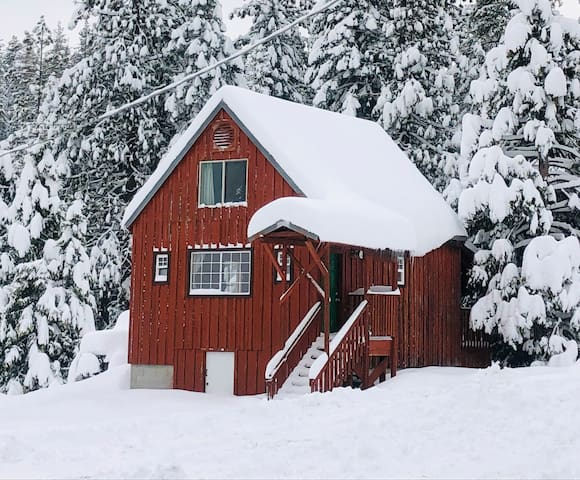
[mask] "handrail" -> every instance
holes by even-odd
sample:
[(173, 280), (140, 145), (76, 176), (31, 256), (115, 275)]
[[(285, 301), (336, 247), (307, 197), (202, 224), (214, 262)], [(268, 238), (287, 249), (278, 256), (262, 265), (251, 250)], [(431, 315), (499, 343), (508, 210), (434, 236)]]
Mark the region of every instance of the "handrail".
[(342, 383), (352, 372), (353, 368), (366, 360), (369, 341), (369, 332), (368, 317), (362, 314), (368, 305), (368, 300), (363, 300), (354, 311), (345, 324), (339, 331), (332, 340), (329, 347), (329, 355), (323, 354), (317, 358), (310, 369), (309, 378), (312, 392), (318, 391), (325, 392)]
[[(265, 374), (266, 388), (269, 399), (273, 398), (289, 375), (295, 365), (290, 366), (289, 363), (297, 363), (312, 344), (318, 333), (318, 329), (311, 332), (314, 319), (321, 309), (321, 302), (317, 302), (310, 309), (290, 336), (286, 341), (284, 347), (272, 356), (266, 367)], [(288, 362), (292, 356), (297, 358), (291, 358), (296, 362)]]

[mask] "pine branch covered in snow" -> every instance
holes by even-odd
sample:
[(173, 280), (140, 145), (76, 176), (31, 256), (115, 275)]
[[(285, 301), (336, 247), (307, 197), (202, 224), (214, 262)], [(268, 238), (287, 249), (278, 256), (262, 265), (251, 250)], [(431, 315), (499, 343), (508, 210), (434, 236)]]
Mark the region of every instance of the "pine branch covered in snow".
[[(225, 33), (220, 3), (216, 0), (175, 0), (167, 3), (177, 3), (176, 9), (177, 17), (168, 43), (164, 48), (164, 54), (175, 59), (172, 81), (176, 81), (188, 74), (213, 64), (233, 54), (235, 50), (232, 41)], [(165, 108), (175, 123), (184, 126), (199, 112), (209, 97), (225, 84), (236, 85), (244, 85), (243, 63), (240, 58), (211, 70), (207, 75), (197, 78), (191, 83), (180, 86), (166, 97)]]
[[(258, 92), (301, 103), (308, 97), (304, 79), (306, 64), (306, 48), (305, 41), (299, 29), (295, 28), (281, 36), (275, 38), (267, 44), (260, 46), (245, 57), (245, 70), (249, 88)], [(282, 0), (246, 0), (244, 4), (233, 11), (233, 16), (241, 18), (250, 18), (252, 22), (250, 31), (237, 41), (242, 45), (246, 45), (263, 38), (300, 17), (305, 11), (297, 2)]]
[(433, 185), (440, 190), (444, 190), (455, 167), (455, 154), (457, 147), (453, 142), (460, 109), (455, 100), (457, 68), (456, 59), (458, 53), (459, 41), (456, 30), (460, 11), (453, 0), (422, 1), (394, 0), (384, 10), (380, 47), (387, 57), (383, 63), (382, 75), (383, 81), (382, 89), (376, 105), (376, 111), (384, 127)]
[(378, 43), (382, 34), (380, 29), (381, 17), (377, 0), (344, 0), (333, 9), (318, 16), (313, 21), (311, 27), (311, 46), (308, 59), (309, 65), (306, 75), (306, 80), (315, 93), (313, 104), (318, 107), (367, 119), (377, 118), (373, 112), (381, 89), (385, 54)]
[[(550, 244), (555, 239), (541, 240), (534, 238), (550, 233), (558, 239), (570, 234), (577, 235), (580, 218), (576, 204), (580, 183), (578, 175), (579, 110), (578, 73), (580, 28), (577, 22), (555, 15), (548, 0), (518, 0), (512, 17), (507, 24), (502, 42), (487, 53), (479, 78), (471, 83), (470, 94), (473, 104), (472, 112), (463, 118), (459, 182), (453, 183), (459, 197), (458, 208), (475, 245), (482, 249), (475, 258), (470, 280), (476, 297), (483, 295), (472, 311), (473, 326), (495, 332), (511, 347), (502, 355), (513, 358), (514, 349), (530, 356), (544, 358), (557, 351), (555, 338), (579, 339), (577, 329), (562, 326), (561, 318), (574, 315), (575, 302), (559, 303), (552, 298), (556, 288), (530, 287), (529, 259), (534, 255), (551, 255)], [(509, 259), (499, 262), (492, 253), (508, 240), (510, 245)], [(559, 255), (559, 268), (574, 271), (574, 255)], [(562, 282), (557, 293), (576, 281), (572, 272)], [(569, 245), (575, 238), (562, 239), (561, 245)], [(540, 244), (546, 252), (537, 253)]]
[(63, 184), (68, 175), (68, 163), (65, 157), (55, 158), (48, 149), (38, 149), (11, 158), (15, 169), (12, 179), (14, 189), (10, 204), (6, 206), (1, 224), (5, 241), (0, 263), (0, 392), (21, 393), (58, 382), (62, 382), (77, 351), (79, 340), (83, 333), (94, 329), (94, 299), (91, 292), (89, 259), (84, 246), (87, 220), (84, 216), (82, 202), (78, 201), (67, 207), (61, 198)]

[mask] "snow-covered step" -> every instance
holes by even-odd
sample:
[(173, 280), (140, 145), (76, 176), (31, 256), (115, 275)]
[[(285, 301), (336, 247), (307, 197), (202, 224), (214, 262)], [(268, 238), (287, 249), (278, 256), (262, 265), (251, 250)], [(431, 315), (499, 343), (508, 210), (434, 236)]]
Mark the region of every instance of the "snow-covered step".
[(313, 363), (324, 351), (324, 334), (321, 334), (313, 343), (286, 381), (277, 394), (278, 397), (283, 396), (289, 396), (302, 395), (310, 393), (309, 372)]

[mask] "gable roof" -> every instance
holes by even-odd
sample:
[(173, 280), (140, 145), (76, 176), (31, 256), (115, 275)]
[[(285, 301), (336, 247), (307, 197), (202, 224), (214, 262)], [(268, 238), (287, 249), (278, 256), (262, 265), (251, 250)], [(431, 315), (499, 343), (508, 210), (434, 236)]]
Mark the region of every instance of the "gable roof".
[[(305, 229), (323, 230), (327, 233), (321, 237), (317, 231), (312, 232), (324, 241), (393, 250), (408, 250), (417, 255), (423, 255), (455, 237), (467, 235), (460, 221), (441, 196), (428, 182), (382, 128), (376, 123), (279, 99), (236, 87), (226, 86), (216, 92), (181, 136), (173, 143), (155, 171), (129, 204), (124, 215), (123, 225), (130, 226), (188, 151), (220, 109), (224, 108), (294, 189), (306, 198), (301, 200), (279, 199), (257, 211), (250, 223), (248, 235), (254, 237), (277, 221), (286, 221)], [(341, 230), (359, 231), (357, 235), (349, 234), (347, 243), (340, 235)], [(327, 228), (323, 224), (331, 219), (335, 227)], [(301, 207), (301, 218), (297, 218), (297, 207)]]

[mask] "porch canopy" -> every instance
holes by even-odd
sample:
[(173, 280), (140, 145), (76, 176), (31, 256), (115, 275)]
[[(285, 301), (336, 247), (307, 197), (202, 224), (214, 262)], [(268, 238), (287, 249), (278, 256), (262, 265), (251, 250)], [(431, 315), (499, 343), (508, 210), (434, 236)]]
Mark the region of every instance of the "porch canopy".
[(401, 215), (363, 199), (322, 199), (298, 197), (284, 197), (273, 201), (257, 211), (252, 218), (248, 227), (248, 236), (250, 241), (265, 237), (282, 230), (291, 231), (316, 242), (338, 244), (374, 249), (400, 251), (415, 251), (417, 247), (417, 234), (413, 224)]

